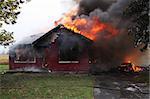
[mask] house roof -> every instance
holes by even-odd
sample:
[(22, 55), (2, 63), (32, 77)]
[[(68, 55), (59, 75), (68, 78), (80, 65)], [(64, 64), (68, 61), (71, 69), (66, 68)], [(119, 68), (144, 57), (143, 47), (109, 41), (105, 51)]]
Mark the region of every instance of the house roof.
[(37, 34), (26, 37), (17, 43), (18, 44), (31, 44), (45, 34), (46, 33), (41, 33)]
[(66, 28), (61, 24), (59, 25), (48, 32), (46, 33), (41, 33), (33, 35), (32, 35), (21, 40), (18, 44), (25, 44), (26, 45), (31, 44), (35, 45), (33, 44), (39, 44), (37, 43), (46, 37), (52, 35), (52, 33), (56, 32), (62, 29), (70, 31), (75, 35), (79, 37), (83, 40), (87, 42), (91, 42), (93, 41), (80, 34), (76, 33), (73, 32), (73, 31)]
[(17, 44), (21, 45), (22, 44), (28, 45), (29, 44), (33, 44), (44, 37), (48, 35), (46, 34), (50, 34), (50, 32), (52, 32), (60, 28), (61, 25), (58, 25), (58, 26), (46, 33), (40, 33), (28, 36), (16, 43)]

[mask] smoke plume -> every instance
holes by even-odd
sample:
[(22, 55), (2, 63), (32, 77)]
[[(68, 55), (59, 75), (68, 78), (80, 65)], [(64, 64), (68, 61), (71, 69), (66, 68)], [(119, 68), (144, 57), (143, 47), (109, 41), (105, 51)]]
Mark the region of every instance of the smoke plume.
[[(96, 60), (97, 64), (96, 64), (99, 69), (102, 70), (107, 70), (113, 67), (117, 66), (123, 62), (126, 61), (130, 60), (134, 62), (136, 59), (136, 63), (138, 59), (137, 54), (138, 53), (143, 53), (133, 47), (133, 43), (131, 39), (127, 33), (127, 27), (130, 23), (130, 20), (123, 17), (123, 12), (132, 0), (90, 0), (81, 0), (79, 6), (79, 8), (77, 18), (85, 18), (88, 20), (89, 20), (96, 16), (97, 17), (98, 17), (100, 21), (106, 23), (110, 24), (118, 29), (119, 31), (118, 35), (110, 38), (105, 38), (111, 34), (107, 31), (101, 31), (101, 33), (98, 33), (97, 38), (94, 45), (94, 56)], [(128, 57), (131, 56), (133, 57)]]

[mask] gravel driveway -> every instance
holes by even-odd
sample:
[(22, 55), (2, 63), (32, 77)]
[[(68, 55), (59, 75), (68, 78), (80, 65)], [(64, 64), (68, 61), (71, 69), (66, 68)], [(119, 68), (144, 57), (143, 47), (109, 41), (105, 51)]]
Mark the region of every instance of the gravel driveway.
[(94, 99), (149, 99), (149, 75), (147, 74), (141, 74), (137, 75), (131, 74), (121, 74), (103, 73), (99, 75), (98, 74), (95, 78), (94, 93)]

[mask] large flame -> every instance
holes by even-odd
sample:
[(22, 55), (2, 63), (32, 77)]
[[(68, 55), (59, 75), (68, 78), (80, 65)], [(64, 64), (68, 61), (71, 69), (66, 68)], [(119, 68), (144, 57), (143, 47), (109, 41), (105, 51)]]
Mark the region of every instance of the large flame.
[(105, 35), (104, 38), (111, 38), (111, 37), (116, 35), (117, 33), (118, 35), (118, 30), (114, 27), (111, 25), (110, 24), (101, 22), (99, 18), (95, 16), (91, 18), (86, 18), (76, 17), (74, 20), (73, 18), (77, 13), (77, 8), (75, 8), (71, 10), (61, 18), (57, 21), (56, 20), (55, 25), (57, 25), (61, 23), (62, 24), (67, 28), (72, 30), (76, 33), (79, 33), (84, 36), (92, 40), (96, 40), (97, 37), (101, 35), (98, 34), (105, 31), (106, 32), (108, 32), (108, 35)]
[(79, 33), (84, 36), (92, 40), (96, 40), (97, 37), (101, 35), (97, 35), (100, 33), (104, 31), (110, 32), (109, 33), (109, 35), (106, 35), (105, 38), (109, 38), (116, 35), (118, 32), (119, 31), (112, 26), (106, 23), (102, 23), (97, 17), (93, 17), (92, 19), (82, 18), (78, 18), (72, 21), (73, 22), (68, 22), (64, 23), (64, 26), (72, 30), (77, 33)]

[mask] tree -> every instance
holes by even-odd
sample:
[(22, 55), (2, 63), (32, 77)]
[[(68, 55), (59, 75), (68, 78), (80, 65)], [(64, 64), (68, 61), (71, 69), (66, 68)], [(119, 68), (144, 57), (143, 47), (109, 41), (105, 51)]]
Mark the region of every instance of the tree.
[(19, 9), (21, 8), (20, 5), (21, 4), (25, 2), (21, 0), (0, 0), (0, 45), (9, 45), (12, 41), (13, 43), (14, 38), (13, 37), (13, 32), (9, 32), (2, 28), (3, 24), (15, 24), (16, 22), (17, 17), (20, 13)]
[(130, 18), (131, 19), (131, 23), (128, 28), (129, 34), (130, 35), (133, 37), (134, 41), (135, 48), (136, 47), (142, 46), (141, 51), (142, 51), (146, 50), (149, 46), (150, 42), (150, 38), (149, 35), (150, 37), (149, 26), (149, 0), (135, 0), (131, 2), (128, 6), (124, 12), (124, 16), (127, 18)]

